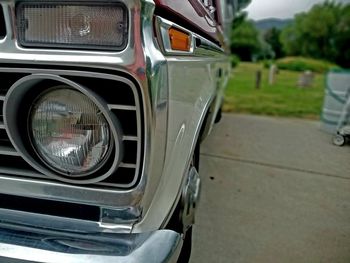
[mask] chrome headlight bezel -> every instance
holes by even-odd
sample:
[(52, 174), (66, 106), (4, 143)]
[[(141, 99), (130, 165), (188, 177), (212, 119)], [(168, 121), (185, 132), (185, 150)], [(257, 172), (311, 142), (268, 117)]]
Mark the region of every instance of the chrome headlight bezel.
[[(54, 179), (69, 183), (78, 184), (88, 184), (100, 182), (112, 175), (117, 169), (123, 158), (124, 149), (122, 141), (123, 133), (118, 120), (109, 110), (105, 101), (92, 91), (79, 84), (72, 81), (56, 75), (34, 74), (22, 78), (12, 85), (6, 96), (4, 106), (4, 121), (9, 138), (19, 154), (26, 161), (34, 168), (40, 172)], [(72, 177), (64, 173), (60, 173), (45, 162), (38, 154), (30, 139), (30, 133), (28, 130), (28, 119), (31, 103), (38, 95), (45, 90), (39, 85), (45, 81), (50, 81), (71, 87), (72, 89), (80, 92), (88, 97), (100, 110), (106, 119), (109, 126), (113, 143), (112, 150), (108, 155), (102, 166), (96, 171), (76, 177)], [(23, 131), (24, 124), (26, 127), (26, 132)], [(33, 99), (28, 102), (28, 96)], [(19, 124), (17, 119), (21, 119)], [(25, 117), (20, 117), (22, 115)]]
[[(127, 46), (128, 42), (129, 28), (128, 8), (123, 3), (115, 1), (101, 2), (83, 1), (49, 1), (35, 1), (33, 2), (21, 2), (16, 5), (16, 13), (17, 35), (18, 44), (23, 47), (29, 48), (70, 49), (75, 49), (118, 52), (124, 50)], [(28, 22), (25, 18), (24, 9), (26, 8), (39, 7), (43, 8), (64, 7), (70, 8), (74, 7), (91, 8), (108, 8), (109, 11), (112, 8), (116, 8), (122, 12), (123, 17), (122, 22), (117, 25), (122, 39), (121, 43), (118, 45), (106, 44), (102, 44), (105, 38), (100, 37), (101, 44), (93, 44), (88, 41), (83, 39), (80, 43), (63, 43), (59, 41), (37, 41), (30, 41), (26, 40), (25, 33), (28, 26)], [(66, 25), (66, 29), (64, 26), (59, 30), (67, 29), (70, 27)], [(45, 30), (49, 32), (49, 29)]]

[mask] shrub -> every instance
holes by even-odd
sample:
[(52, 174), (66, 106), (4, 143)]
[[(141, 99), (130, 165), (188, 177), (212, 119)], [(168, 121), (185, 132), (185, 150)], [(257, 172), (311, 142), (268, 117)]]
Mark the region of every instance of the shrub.
[(287, 58), (283, 58), (276, 61), (276, 65), (277, 65), (279, 69), (283, 69), (287, 70), (296, 71), (300, 72), (308, 70), (313, 71), (311, 72), (324, 73), (328, 71), (328, 70), (332, 68), (337, 67), (336, 65), (326, 61), (300, 57), (285, 57)]
[(275, 64), (275, 61), (271, 60), (263, 60), (262, 62), (263, 66), (265, 69), (269, 69), (271, 65)]
[(231, 60), (231, 64), (232, 68), (235, 68), (240, 62), (240, 60), (238, 56), (234, 54), (232, 54), (230, 60)]

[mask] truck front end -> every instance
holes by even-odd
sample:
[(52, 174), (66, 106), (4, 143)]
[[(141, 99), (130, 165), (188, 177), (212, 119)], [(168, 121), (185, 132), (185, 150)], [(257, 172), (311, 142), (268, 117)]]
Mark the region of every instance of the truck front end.
[[(209, 131), (220, 105), (229, 70), (229, 66), (223, 46), (206, 34), (201, 34), (176, 23), (157, 10), (157, 1), (145, 0), (93, 1), (36, 1), (0, 0), (0, 262), (177, 262), (186, 231), (192, 226), (198, 196), (200, 179), (193, 158), (204, 131)], [(175, 219), (180, 221), (181, 230), (167, 226)]]

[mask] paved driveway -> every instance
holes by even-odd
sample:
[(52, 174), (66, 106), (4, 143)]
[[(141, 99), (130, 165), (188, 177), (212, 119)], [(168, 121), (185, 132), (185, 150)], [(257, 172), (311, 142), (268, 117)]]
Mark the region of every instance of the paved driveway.
[(268, 263), (279, 262), (314, 263), (350, 263), (350, 145), (342, 148), (331, 145), (331, 136), (320, 131), (318, 122), (239, 115), (224, 115), (221, 123), (217, 125), (202, 147), (200, 172), (203, 184), (201, 201), (194, 231), (194, 245), (191, 263), (245, 262), (250, 263), (259, 262)]

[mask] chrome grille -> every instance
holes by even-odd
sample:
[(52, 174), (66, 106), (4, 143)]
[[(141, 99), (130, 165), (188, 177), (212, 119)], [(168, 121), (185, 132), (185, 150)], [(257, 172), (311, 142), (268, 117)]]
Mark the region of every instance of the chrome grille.
[(107, 102), (109, 110), (117, 117), (122, 127), (123, 132), (124, 156), (122, 161), (116, 171), (109, 177), (97, 183), (85, 185), (86, 187), (103, 188), (128, 188), (134, 185), (137, 181), (141, 170), (142, 160), (141, 155), (143, 147), (142, 133), (143, 129), (141, 112), (142, 113), (139, 92), (136, 87), (125, 82), (123, 82), (123, 78), (108, 74), (90, 72), (68, 71), (61, 70), (19, 69), (0, 68), (0, 170), (0, 174), (7, 176), (25, 179), (45, 181), (49, 182), (52, 181), (58, 182), (37, 171), (24, 161), (20, 155), (15, 149), (10, 141), (5, 129), (3, 114), (3, 105), (6, 94), (12, 84), (21, 78), (32, 73), (44, 73), (55, 74), (79, 83), (91, 89), (100, 96)]

